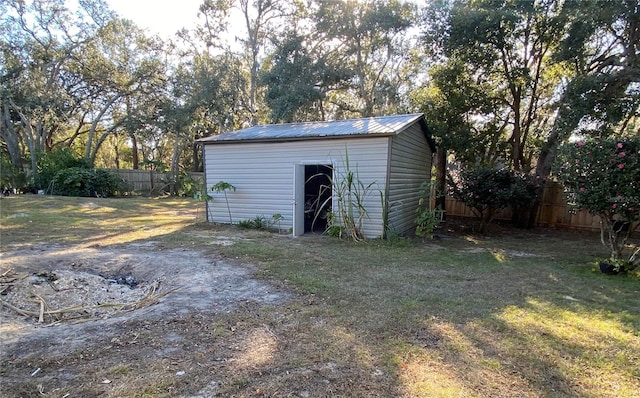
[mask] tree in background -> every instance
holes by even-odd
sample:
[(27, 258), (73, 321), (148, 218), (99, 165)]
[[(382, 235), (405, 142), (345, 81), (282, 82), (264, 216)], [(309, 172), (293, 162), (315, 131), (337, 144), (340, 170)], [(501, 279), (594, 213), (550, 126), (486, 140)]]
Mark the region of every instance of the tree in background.
[(188, 156), (181, 156), (187, 149), (191, 149), (195, 139), (224, 131), (231, 128), (230, 123), (229, 113), (238, 101), (238, 93), (235, 89), (233, 75), (237, 67), (231, 58), (225, 55), (213, 57), (207, 53), (193, 55), (192, 61), (181, 64), (173, 74), (171, 81), (171, 94), (162, 106), (161, 113), (161, 121), (165, 134), (173, 136), (173, 146), (170, 165), (171, 192), (176, 193), (178, 188), (173, 185), (181, 170), (186, 170), (191, 163), (191, 169), (195, 171), (201, 169), (200, 151), (187, 151)]
[[(162, 61), (164, 52), (163, 44), (157, 40), (148, 37), (129, 20), (113, 19), (97, 32), (96, 38), (84, 48), (83, 57), (77, 60), (77, 69), (82, 75), (88, 97), (85, 113), (89, 120), (83, 120), (83, 124), (87, 124), (84, 156), (93, 163), (97, 153), (105, 139), (122, 127), (126, 127), (125, 122), (137, 105), (156, 107), (159, 95), (163, 93), (166, 85), (166, 64)], [(151, 100), (153, 104), (144, 104)], [(128, 134), (136, 134), (131, 130)]]
[(76, 14), (67, 8), (64, 0), (47, 1), (35, 0), (28, 2), (9, 0), (3, 7), (3, 14), (0, 24), (3, 62), (0, 66), (0, 92), (2, 103), (2, 122), (0, 126), (0, 134), (11, 159), (16, 167), (23, 167), (21, 158), (29, 156), (30, 171), (35, 184), (41, 188), (37, 173), (37, 157), (40, 152), (52, 150), (57, 135), (66, 129), (68, 121), (78, 114), (84, 98), (76, 94), (83, 82), (82, 77), (69, 66), (76, 60), (80, 59), (87, 44), (93, 40), (97, 31), (109, 18), (109, 14), (103, 2), (88, 3), (82, 2)]
[[(491, 127), (480, 134), (485, 137), (498, 136), (501, 144), (510, 149), (501, 155), (501, 161), (514, 170), (522, 170), (544, 179), (549, 177), (557, 146), (583, 125), (593, 123), (628, 128), (638, 113), (637, 89), (638, 75), (639, 11), (637, 2), (597, 0), (580, 2), (542, 1), (460, 1), (434, 2), (426, 9), (424, 21), (424, 42), (432, 57), (447, 68), (461, 63), (470, 69), (473, 83), (486, 83), (492, 88), (473, 108), (477, 110), (469, 120), (473, 128)], [(537, 211), (538, 198), (528, 210), (524, 210), (528, 225), (532, 227)], [(450, 111), (469, 118), (469, 107), (457, 107), (453, 102)], [(434, 79), (428, 85), (446, 93), (446, 81)], [(476, 155), (480, 160), (488, 150), (478, 147)], [(446, 133), (458, 140), (454, 127)], [(465, 158), (464, 152), (456, 151), (455, 156)]]
[[(243, 119), (237, 123), (241, 126), (253, 125), (264, 121), (265, 112), (259, 82), (261, 69), (269, 43), (275, 39), (281, 31), (280, 26), (285, 25), (284, 17), (290, 13), (288, 2), (277, 0), (220, 0), (214, 1), (206, 0), (200, 8), (200, 13), (205, 20), (203, 26), (199, 26), (196, 30), (196, 39), (206, 43), (209, 52), (213, 53), (222, 51), (241, 60), (241, 65), (239, 70), (243, 76), (242, 80), (243, 84), (236, 87), (240, 102), (234, 112)], [(233, 51), (237, 46), (224, 45), (223, 37), (225, 33), (232, 34), (226, 30), (231, 15), (234, 11), (239, 12), (243, 21), (243, 30), (236, 27), (233, 33), (234, 41), (242, 44), (241, 51)]]
[(480, 167), (497, 168), (504, 152), (504, 144), (501, 139), (501, 129), (490, 121), (484, 124), (474, 123), (474, 119), (490, 112), (493, 106), (492, 98), (493, 86), (478, 82), (465, 64), (455, 60), (449, 60), (447, 64), (434, 66), (430, 70), (431, 84), (412, 92), (411, 99), (425, 115), (429, 129), (437, 144), (435, 185), (435, 207), (445, 210), (446, 184), (449, 154), (455, 153), (455, 159), (463, 169), (472, 169)]
[(404, 90), (408, 91), (412, 80), (406, 73), (410, 54), (411, 37), (408, 31), (415, 19), (415, 7), (410, 3), (395, 1), (390, 2), (376, 1), (318, 1), (313, 18), (318, 37), (322, 39), (325, 54), (331, 54), (331, 62), (335, 65), (343, 65), (351, 71), (352, 75), (346, 90), (335, 90), (329, 96), (330, 102), (336, 106), (335, 114), (336, 118), (354, 116), (371, 116), (397, 112), (402, 103), (398, 98)]
[(292, 27), (283, 35), (283, 39), (276, 40), (261, 81), (267, 88), (265, 101), (272, 109), (272, 116), (277, 120), (293, 120), (296, 116), (311, 120), (369, 116), (394, 113), (408, 109), (407, 95), (413, 86), (418, 70), (412, 51), (414, 43), (410, 30), (415, 20), (415, 8), (411, 3), (371, 1), (320, 1), (310, 2), (308, 7), (299, 9), (297, 17), (293, 19), (299, 24)]
[(548, 130), (536, 163), (536, 174), (545, 177), (550, 175), (558, 146), (567, 141), (571, 135), (582, 126), (598, 126), (598, 131), (617, 131), (617, 134), (625, 134), (633, 130), (634, 122), (640, 114), (640, 90), (638, 86), (640, 82), (640, 5), (634, 0), (617, 1), (611, 0), (590, 0), (577, 3), (567, 2), (564, 12), (570, 17), (567, 26), (567, 30), (554, 55), (555, 59), (570, 68), (571, 72), (565, 84), (559, 87), (560, 94), (555, 107), (556, 112), (552, 127)]
[[(543, 2), (531, 0), (504, 1), (482, 0), (473, 2), (457, 1), (452, 3), (436, 2), (426, 9), (424, 40), (432, 55), (443, 60), (441, 68), (449, 69), (448, 75), (453, 75), (463, 64), (469, 76), (468, 81), (484, 91), (484, 95), (475, 95), (473, 99), (477, 117), (473, 124), (489, 134), (497, 134), (507, 150), (499, 154), (502, 162), (514, 170), (528, 172), (532, 169), (538, 140), (547, 122), (548, 111), (546, 107), (555, 94), (554, 90), (559, 82), (561, 65), (554, 64), (550, 58), (561, 39), (566, 18), (562, 12), (561, 2), (551, 0)], [(431, 85), (446, 90), (448, 82), (441, 79), (434, 79)], [(477, 156), (483, 156), (482, 148), (478, 148)], [(464, 84), (461, 89), (474, 88), (468, 84)]]
[[(68, 9), (64, 0), (27, 2), (9, 1), (1, 21), (3, 27), (1, 39), (6, 62), (1, 65), (2, 121), (0, 135), (15, 166), (23, 168), (22, 158), (30, 157), (31, 161), (27, 168), (36, 187), (43, 188), (37, 175), (37, 155), (59, 146), (82, 148), (85, 158), (93, 164), (103, 142), (111, 135), (128, 130), (128, 126), (136, 129), (139, 127), (130, 119), (138, 103), (155, 109), (164, 74), (162, 43), (145, 37), (144, 33), (129, 21), (117, 19), (104, 2), (81, 2), (77, 14)], [(129, 127), (129, 136), (138, 133)]]
[(327, 61), (322, 55), (312, 54), (303, 37), (292, 34), (276, 44), (276, 49), (267, 62), (268, 66), (261, 76), (261, 84), (267, 87), (265, 95), (265, 103), (271, 110), (270, 116), (272, 121), (277, 122), (281, 121), (288, 122), (322, 120), (326, 120), (325, 103), (329, 92), (336, 90), (345, 85), (351, 75), (347, 68), (331, 65)]

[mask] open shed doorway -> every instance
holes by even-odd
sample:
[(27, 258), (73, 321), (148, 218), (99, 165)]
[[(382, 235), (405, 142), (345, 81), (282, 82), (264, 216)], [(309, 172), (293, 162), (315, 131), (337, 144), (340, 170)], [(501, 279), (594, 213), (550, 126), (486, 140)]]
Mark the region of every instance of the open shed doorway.
[(326, 231), (328, 222), (327, 218), (332, 208), (332, 177), (333, 169), (331, 165), (305, 165), (305, 179), (304, 192), (305, 196), (304, 219), (304, 233), (322, 233)]

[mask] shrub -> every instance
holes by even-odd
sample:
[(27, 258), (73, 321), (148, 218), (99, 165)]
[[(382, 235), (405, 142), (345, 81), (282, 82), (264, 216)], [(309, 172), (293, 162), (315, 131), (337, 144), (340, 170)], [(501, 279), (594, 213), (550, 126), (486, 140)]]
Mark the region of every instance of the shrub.
[(202, 195), (205, 190), (204, 185), (202, 178), (194, 178), (189, 172), (183, 171), (178, 174), (176, 181), (176, 188), (177, 194), (181, 196), (194, 197), (198, 195)]
[[(591, 214), (598, 215), (601, 220), (601, 234), (602, 242), (610, 251), (610, 261), (619, 262), (622, 258), (624, 249), (632, 231), (631, 225), (640, 220), (640, 136), (628, 138), (590, 138), (565, 145), (560, 148), (555, 169), (555, 173), (565, 188), (565, 193), (573, 209), (587, 209)], [(640, 248), (636, 248), (625, 262), (633, 263), (640, 253)]]
[[(257, 216), (253, 219), (246, 220), (242, 220), (238, 222), (238, 227), (246, 229), (253, 229), (267, 231), (275, 230), (274, 226), (282, 220), (282, 216), (279, 214), (273, 214), (270, 219), (262, 215), (263, 216)], [(278, 232), (280, 229), (278, 226)]]
[(21, 168), (15, 166), (8, 157), (4, 153), (0, 152), (0, 189), (12, 189), (21, 190), (25, 188), (26, 184), (26, 177), (24, 173), (19, 169)]
[[(322, 197), (329, 189), (332, 194), (315, 208), (319, 210), (314, 215), (314, 222), (319, 217), (325, 216), (327, 220), (327, 228), (325, 232), (330, 236), (341, 238), (345, 237), (357, 241), (366, 241), (364, 230), (364, 221), (369, 218), (365, 204), (372, 193), (375, 181), (366, 184), (360, 180), (358, 170), (353, 171), (350, 166), (348, 152), (345, 152), (344, 170), (334, 170), (334, 175), (329, 177), (330, 186), (321, 186), (319, 197)], [(323, 215), (320, 211), (327, 208), (327, 204), (335, 199), (335, 211), (327, 212)], [(385, 214), (382, 219), (387, 230), (388, 216)], [(384, 197), (381, 202), (385, 209)]]
[(55, 178), (57, 173), (63, 170), (71, 168), (90, 169), (93, 167), (88, 160), (80, 157), (76, 157), (68, 147), (63, 147), (50, 152), (41, 152), (38, 157), (37, 162), (37, 181), (34, 181), (36, 188), (48, 190)]
[(96, 196), (105, 197), (123, 193), (125, 186), (124, 182), (118, 175), (103, 169), (90, 169), (79, 167), (74, 167), (61, 170), (54, 175), (53, 182), (53, 194), (68, 196), (78, 196), (89, 197)]
[(475, 212), (480, 219), (480, 232), (484, 234), (487, 224), (491, 222), (497, 211), (512, 205), (515, 213), (520, 208), (531, 204), (543, 185), (539, 178), (533, 177), (507, 169), (498, 169), (483, 168), (463, 171), (457, 181), (450, 179), (449, 184), (453, 196), (462, 201)]

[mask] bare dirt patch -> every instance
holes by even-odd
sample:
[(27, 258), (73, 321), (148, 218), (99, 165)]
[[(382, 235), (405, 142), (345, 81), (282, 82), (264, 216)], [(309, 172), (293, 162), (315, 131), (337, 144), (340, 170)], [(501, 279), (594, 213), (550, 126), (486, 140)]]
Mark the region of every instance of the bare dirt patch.
[[(156, 366), (163, 366), (165, 375), (175, 378), (190, 377), (186, 374), (191, 365), (172, 361), (171, 358), (189, 359), (196, 353), (206, 352), (210, 348), (202, 347), (203, 336), (211, 345), (216, 334), (227, 333), (228, 327), (214, 320), (214, 316), (228, 313), (240, 306), (268, 305), (283, 303), (290, 294), (252, 277), (252, 266), (229, 263), (218, 256), (191, 249), (162, 249), (151, 243), (99, 247), (47, 245), (5, 247), (1, 256), (0, 301), (9, 304), (0, 308), (0, 354), (3, 381), (0, 396), (27, 396), (50, 393), (54, 396), (63, 396), (67, 393), (120, 395), (131, 393), (120, 389), (115, 381), (136, 372), (134, 365), (148, 372)], [(211, 389), (216, 383), (193, 380)], [(171, 393), (167, 391), (150, 391), (151, 395)]]

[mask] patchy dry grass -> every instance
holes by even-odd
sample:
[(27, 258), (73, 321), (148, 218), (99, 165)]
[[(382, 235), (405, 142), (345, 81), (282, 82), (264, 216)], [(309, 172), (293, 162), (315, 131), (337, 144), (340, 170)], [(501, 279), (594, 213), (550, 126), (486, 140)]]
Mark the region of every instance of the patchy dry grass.
[[(196, 201), (168, 199), (100, 199), (100, 207), (90, 205), (97, 200), (24, 196), (1, 200), (2, 247), (37, 242), (85, 245), (123, 244), (152, 240), (165, 247), (203, 250), (204, 255), (218, 253), (239, 263), (256, 264), (259, 276), (299, 294), (282, 306), (262, 306), (250, 303), (210, 319), (193, 314), (179, 320), (168, 320), (166, 325), (149, 325), (125, 332), (137, 336), (131, 353), (117, 357), (111, 351), (100, 349), (66, 358), (51, 357), (49, 363), (64, 362), (67, 367), (84, 365), (93, 382), (79, 385), (71, 391), (130, 397), (188, 396), (205, 391), (211, 396), (481, 397), (640, 397), (640, 279), (637, 274), (606, 276), (593, 270), (593, 258), (606, 255), (595, 235), (495, 228), (490, 236), (473, 236), (448, 232), (425, 244), (411, 241), (354, 243), (310, 235), (295, 239), (272, 234), (204, 224), (193, 225)], [(189, 354), (168, 359), (147, 359), (143, 348), (155, 345), (161, 335), (183, 332), (187, 329), (198, 331), (188, 336)], [(107, 394), (100, 385), (102, 379), (120, 380)], [(19, 395), (35, 391), (27, 379)], [(179, 369), (186, 369), (190, 378), (175, 376)], [(232, 245), (213, 244), (230, 238)]]
[[(306, 237), (292, 241), (247, 241), (222, 249), (227, 255), (264, 263), (264, 275), (289, 282), (318, 304), (314, 312), (303, 319), (315, 342), (307, 345), (309, 352), (320, 352), (336, 346), (330, 357), (337, 363), (355, 363), (366, 372), (381, 370), (392, 377), (393, 395), (412, 397), (440, 397), (463, 396), (496, 397), (529, 396), (640, 397), (640, 308), (639, 304), (640, 282), (636, 274), (609, 278), (593, 270), (592, 260), (603, 254), (594, 235), (539, 231), (531, 232), (498, 230), (493, 237), (445, 235), (443, 239), (425, 244), (394, 245), (381, 242), (358, 244), (317, 237)], [(313, 329), (319, 322), (325, 327)]]

